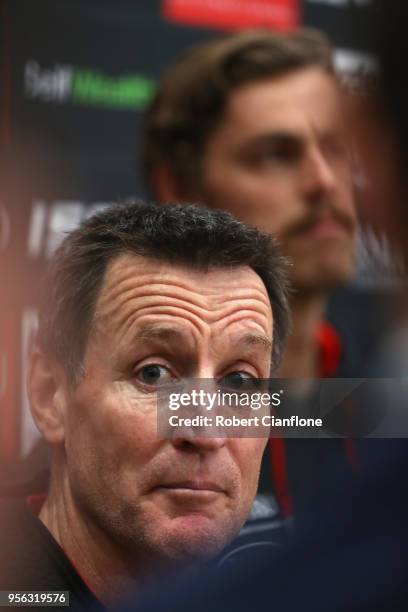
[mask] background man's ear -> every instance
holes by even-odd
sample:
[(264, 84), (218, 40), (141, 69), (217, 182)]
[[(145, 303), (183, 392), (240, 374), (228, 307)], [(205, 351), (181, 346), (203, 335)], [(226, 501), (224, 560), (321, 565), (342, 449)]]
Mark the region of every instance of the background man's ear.
[(27, 390), (33, 418), (38, 428), (46, 440), (51, 444), (57, 444), (63, 442), (64, 438), (64, 427), (66, 402), (66, 387), (65, 376), (60, 366), (50, 357), (43, 352), (38, 346), (34, 346), (30, 358), (28, 371)]
[(193, 203), (199, 200), (198, 193), (192, 193), (192, 191), (181, 184), (174, 175), (167, 164), (161, 164), (153, 170), (151, 183), (154, 195), (159, 203), (181, 203), (186, 202)]

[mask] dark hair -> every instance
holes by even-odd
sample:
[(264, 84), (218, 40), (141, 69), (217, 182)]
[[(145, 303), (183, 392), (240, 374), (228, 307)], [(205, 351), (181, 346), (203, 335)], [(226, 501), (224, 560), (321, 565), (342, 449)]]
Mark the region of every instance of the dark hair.
[(181, 185), (190, 189), (200, 180), (200, 160), (208, 137), (221, 118), (232, 90), (241, 85), (274, 77), (302, 68), (318, 67), (333, 75), (332, 50), (327, 38), (315, 30), (303, 29), (288, 34), (274, 33), (262, 30), (236, 34), (193, 47), (186, 52), (164, 74), (151, 104), (147, 111), (142, 147), (142, 171), (147, 182), (154, 191), (154, 169), (163, 163), (167, 164), (172, 174)]
[(64, 368), (71, 384), (78, 382), (87, 341), (93, 321), (94, 311), (99, 292), (102, 285), (107, 264), (121, 254), (128, 253), (197, 269), (249, 266), (259, 275), (266, 287), (273, 311), (273, 348), (272, 359), (273, 367), (278, 367), (288, 331), (289, 317), (285, 260), (280, 256), (271, 237), (254, 228), (248, 227), (226, 212), (192, 205), (175, 205), (159, 206), (152, 204), (134, 203), (110, 207), (84, 221), (79, 228), (69, 233), (55, 254), (48, 274), (44, 302), (40, 315), (38, 342), (45, 352), (55, 357)]

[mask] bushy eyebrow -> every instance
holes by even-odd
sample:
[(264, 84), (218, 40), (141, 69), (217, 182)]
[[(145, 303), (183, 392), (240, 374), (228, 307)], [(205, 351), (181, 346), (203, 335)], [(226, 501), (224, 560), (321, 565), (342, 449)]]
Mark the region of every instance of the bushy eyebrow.
[(238, 340), (238, 344), (243, 344), (247, 346), (260, 346), (264, 348), (269, 352), (272, 352), (272, 343), (270, 339), (266, 336), (262, 334), (246, 333), (244, 337)]
[[(283, 147), (299, 152), (305, 145), (306, 140), (302, 132), (286, 130), (278, 130), (253, 136), (245, 143), (245, 147), (250, 149), (254, 148)], [(321, 144), (345, 142), (344, 133), (339, 129), (323, 130), (318, 139)]]
[(265, 134), (254, 135), (245, 142), (241, 144), (241, 153), (251, 155), (270, 149), (278, 149), (283, 148), (289, 151), (294, 155), (299, 155), (305, 146), (305, 140), (302, 134), (283, 131), (278, 131)]
[(149, 324), (151, 325), (146, 325), (139, 329), (135, 334), (133, 338), (134, 341), (147, 340), (158, 340), (166, 342), (170, 342), (175, 340), (181, 342), (181, 341), (185, 342), (187, 340), (186, 335), (182, 332), (169, 326), (165, 326), (156, 324)]
[(249, 140), (249, 142), (254, 144), (267, 146), (268, 145), (298, 145), (303, 142), (304, 138), (303, 134), (295, 131), (283, 130), (277, 130), (275, 131), (270, 131), (270, 132), (252, 136)]

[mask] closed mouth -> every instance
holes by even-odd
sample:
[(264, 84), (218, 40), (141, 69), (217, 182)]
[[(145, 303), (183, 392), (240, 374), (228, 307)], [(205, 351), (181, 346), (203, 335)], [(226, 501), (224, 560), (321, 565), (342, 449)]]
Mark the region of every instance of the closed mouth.
[(179, 481), (163, 484), (155, 488), (173, 490), (185, 490), (201, 492), (214, 492), (219, 493), (224, 491), (221, 487), (214, 483), (210, 481), (203, 481), (188, 480), (184, 481)]
[(312, 234), (316, 236), (321, 235), (344, 235), (349, 233), (347, 228), (341, 223), (340, 223), (334, 219), (328, 218), (318, 220), (312, 225), (307, 228), (306, 233)]

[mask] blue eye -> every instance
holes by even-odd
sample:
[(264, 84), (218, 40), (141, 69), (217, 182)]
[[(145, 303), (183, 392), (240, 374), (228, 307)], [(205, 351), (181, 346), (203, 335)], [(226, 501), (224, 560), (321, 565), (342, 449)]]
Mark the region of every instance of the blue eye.
[(257, 379), (245, 372), (237, 371), (228, 374), (221, 378), (219, 382), (221, 386), (236, 390), (244, 390), (244, 389), (256, 387)]
[(167, 383), (172, 381), (172, 377), (169, 369), (164, 366), (157, 364), (148, 364), (139, 369), (136, 375), (137, 379), (141, 382), (147, 385), (152, 386), (156, 386)]

